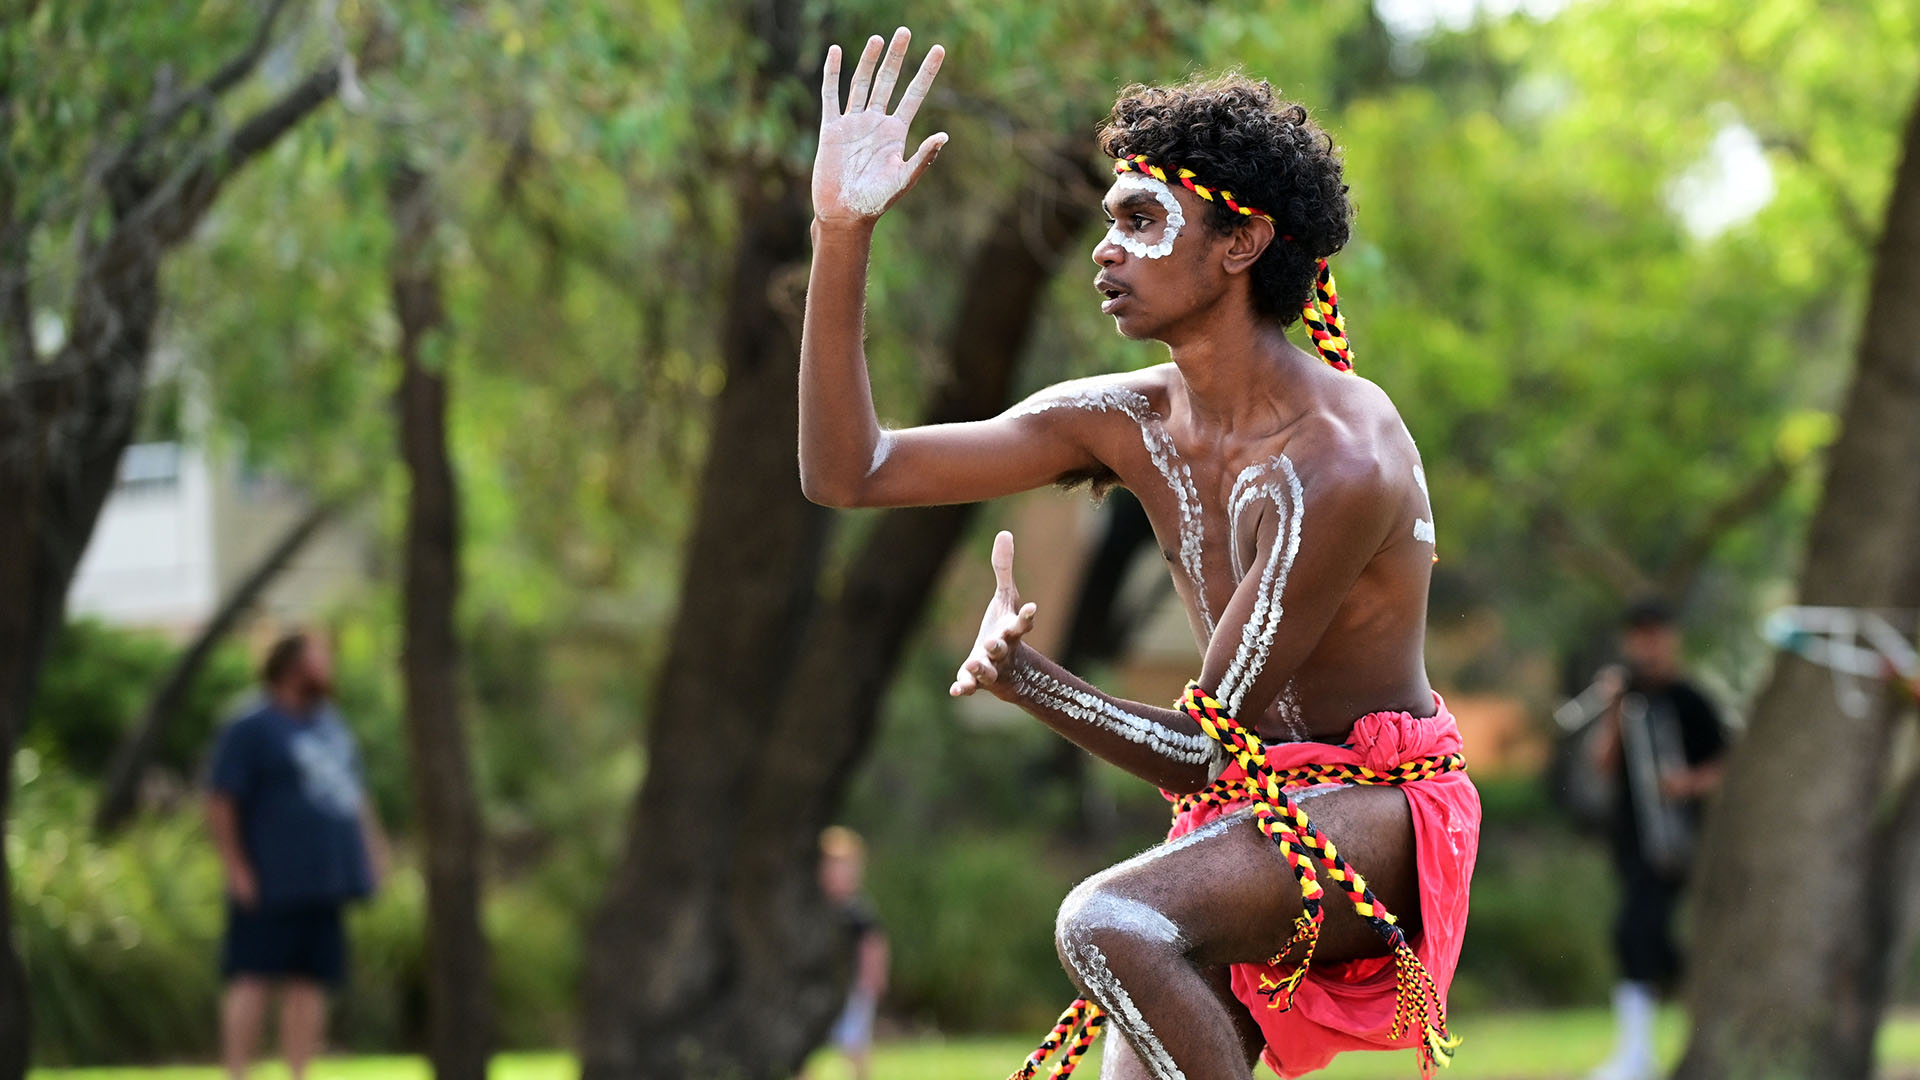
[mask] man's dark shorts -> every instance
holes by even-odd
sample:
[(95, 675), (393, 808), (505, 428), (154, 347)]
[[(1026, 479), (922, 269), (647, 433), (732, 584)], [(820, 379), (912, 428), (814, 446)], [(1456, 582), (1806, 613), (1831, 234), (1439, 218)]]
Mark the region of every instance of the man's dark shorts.
[(221, 974), (228, 981), (238, 976), (308, 979), (337, 989), (345, 981), (346, 951), (341, 905), (324, 905), (246, 910), (228, 901), (227, 928), (221, 955)]

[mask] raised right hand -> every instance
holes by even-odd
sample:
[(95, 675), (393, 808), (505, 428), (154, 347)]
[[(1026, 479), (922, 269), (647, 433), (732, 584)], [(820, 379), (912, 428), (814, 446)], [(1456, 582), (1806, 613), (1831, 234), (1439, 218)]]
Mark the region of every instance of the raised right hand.
[(910, 159), (905, 157), (905, 144), (910, 125), (940, 69), (945, 50), (939, 45), (932, 46), (893, 114), (886, 111), (905, 60), (911, 33), (904, 26), (896, 31), (875, 76), (884, 41), (876, 35), (868, 40), (854, 73), (844, 112), (839, 97), (841, 52), (837, 44), (829, 48), (823, 72), (821, 132), (811, 186), (815, 217), (825, 224), (858, 224), (875, 220), (917, 182), (949, 138), (943, 131), (927, 137)]

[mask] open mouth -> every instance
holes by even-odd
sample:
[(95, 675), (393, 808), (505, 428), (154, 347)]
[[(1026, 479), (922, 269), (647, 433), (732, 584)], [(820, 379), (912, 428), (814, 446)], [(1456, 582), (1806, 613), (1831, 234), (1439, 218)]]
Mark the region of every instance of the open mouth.
[(1110, 314), (1131, 294), (1127, 289), (1107, 279), (1102, 278), (1096, 280), (1095, 285), (1096, 289), (1104, 298), (1101, 308), (1102, 312)]

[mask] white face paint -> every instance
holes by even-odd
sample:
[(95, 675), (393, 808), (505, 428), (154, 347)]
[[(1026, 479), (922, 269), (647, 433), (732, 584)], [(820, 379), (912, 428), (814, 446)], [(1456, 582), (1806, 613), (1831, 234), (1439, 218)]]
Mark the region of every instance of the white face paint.
[(1099, 385), (1092, 380), (1082, 380), (1055, 387), (1056, 395), (1032, 400), (1016, 408), (1012, 415), (1030, 415), (1058, 408), (1119, 412), (1133, 419), (1139, 428), (1146, 453), (1175, 496), (1179, 515), (1180, 566), (1192, 585), (1192, 593), (1208, 638), (1215, 629), (1204, 586), (1204, 533), (1200, 495), (1190, 468), (1180, 457), (1171, 436), (1145, 396), (1124, 386)]
[(1291, 461), (1283, 454), (1262, 465), (1243, 470), (1230, 496), (1230, 523), (1237, 536), (1239, 513), (1256, 501), (1266, 499), (1277, 513), (1276, 535), (1262, 570), (1255, 606), (1243, 628), (1239, 647), (1222, 680), (1218, 694), (1232, 716), (1239, 717), (1246, 696), (1266, 664), (1283, 612), (1282, 596), (1299, 549), (1304, 511), (1303, 486)]
[(1022, 698), (1144, 746), (1176, 762), (1194, 765), (1211, 765), (1218, 753), (1218, 744), (1203, 733), (1186, 733), (1164, 726), (1147, 717), (1134, 714), (1101, 696), (1062, 682), (1046, 673), (1022, 664), (1014, 667), (1010, 685)]
[(1171, 253), (1174, 243), (1185, 224), (1184, 213), (1175, 195), (1166, 183), (1147, 175), (1129, 172), (1117, 176), (1113, 186), (1116, 191), (1144, 191), (1152, 194), (1166, 211), (1166, 218), (1156, 237), (1152, 226), (1137, 233), (1122, 230), (1118, 219), (1109, 229), (1104, 241), (1118, 245), (1136, 258), (1159, 259)]

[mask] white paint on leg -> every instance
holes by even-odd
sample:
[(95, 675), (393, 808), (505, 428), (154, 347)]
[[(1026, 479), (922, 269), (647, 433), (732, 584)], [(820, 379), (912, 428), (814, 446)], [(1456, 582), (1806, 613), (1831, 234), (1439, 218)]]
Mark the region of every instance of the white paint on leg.
[(1111, 970), (1102, 951), (1090, 942), (1083, 942), (1067, 954), (1089, 995), (1108, 1013), (1109, 1023), (1117, 1027), (1129, 1038), (1149, 1072), (1158, 1080), (1185, 1080), (1184, 1075), (1115, 974)]
[(1055, 934), (1063, 939), (1083, 939), (1088, 931), (1099, 930), (1118, 931), (1155, 944), (1168, 945), (1184, 950), (1188, 943), (1179, 927), (1163, 913), (1147, 903), (1120, 895), (1099, 886), (1089, 888), (1085, 882), (1070, 893), (1059, 910)]

